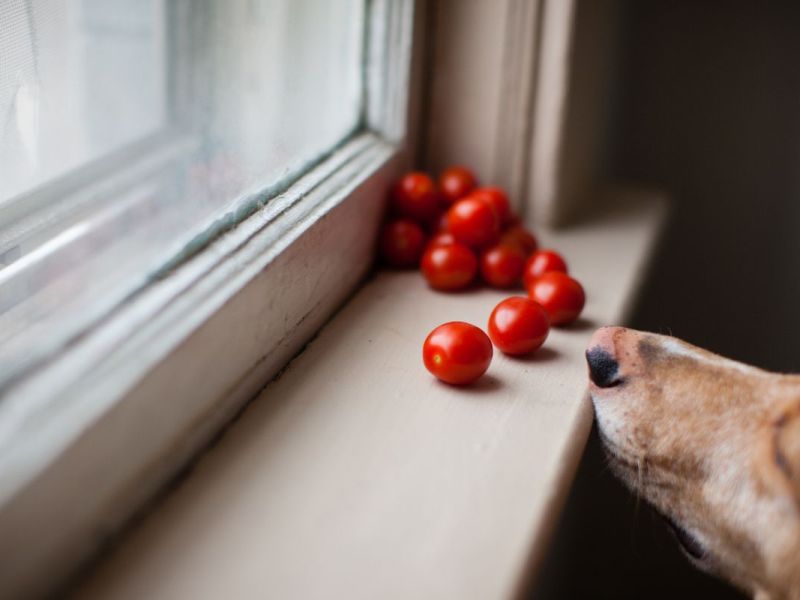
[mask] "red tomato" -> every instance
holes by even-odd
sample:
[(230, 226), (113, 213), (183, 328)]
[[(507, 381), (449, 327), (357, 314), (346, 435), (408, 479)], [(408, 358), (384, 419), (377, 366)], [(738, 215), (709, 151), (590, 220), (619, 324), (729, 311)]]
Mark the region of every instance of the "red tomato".
[(512, 211), (511, 217), (507, 225), (509, 228), (513, 227), (522, 226), (522, 220), (519, 215), (515, 213)]
[(580, 283), (566, 274), (558, 271), (550, 271), (541, 275), (532, 281), (528, 288), (528, 294), (531, 299), (542, 305), (548, 314), (552, 325), (562, 325), (570, 323), (577, 319), (585, 304), (585, 293)]
[(465, 287), (473, 281), (478, 268), (476, 256), (466, 245), (455, 242), (448, 245), (437, 245), (429, 246), (422, 257), (421, 266), (422, 273), (430, 286), (435, 289), (442, 290), (457, 290)]
[(510, 297), (500, 302), (493, 310), (489, 319), (488, 328), (489, 335), (494, 345), (504, 353), (512, 355), (520, 355), (529, 353), (537, 349), (544, 343), (549, 331), (549, 318), (544, 308), (535, 301), (522, 297)]
[(527, 288), (535, 278), (549, 271), (558, 271), (564, 273), (568, 272), (567, 264), (559, 254), (552, 250), (541, 249), (534, 252), (528, 259), (525, 265), (523, 277), (524, 283)]
[(438, 214), (439, 206), (438, 192), (432, 179), (424, 173), (418, 172), (411, 172), (402, 177), (395, 185), (392, 190), (391, 200), (394, 212), (401, 217), (413, 219), (419, 223), (426, 224), (434, 222)]
[(439, 232), (431, 237), (428, 243), (428, 248), (436, 245), (448, 245), (456, 243), (455, 237), (450, 233), (448, 232)]
[(433, 229), (437, 232), (448, 232), (447, 215), (447, 210), (446, 212), (441, 213), (437, 219), (435, 223), (435, 227)]
[(406, 219), (399, 219), (386, 224), (381, 231), (379, 243), (380, 254), (386, 264), (400, 268), (417, 267), (425, 247), (425, 235), (421, 227), (413, 221)]
[(475, 176), (470, 170), (462, 166), (452, 166), (441, 173), (439, 180), (439, 186), (441, 193), (442, 200), (446, 205), (450, 205), (456, 201), (464, 197), (474, 189), (477, 184)]
[(502, 228), (512, 220), (511, 206), (507, 194), (501, 188), (495, 187), (484, 187), (474, 190), (469, 196), (478, 198), (490, 205), (494, 212)]
[(500, 238), (500, 243), (510, 245), (515, 245), (519, 247), (523, 253), (527, 256), (537, 249), (538, 243), (534, 235), (528, 231), (522, 226), (518, 224), (511, 226), (503, 232)]
[(516, 285), (520, 280), (525, 263), (525, 257), (516, 246), (498, 244), (492, 247), (484, 252), (481, 257), (481, 274), (485, 282), (495, 288), (507, 288)]
[(499, 223), (492, 208), (486, 202), (470, 195), (452, 205), (447, 214), (447, 230), (454, 235), (458, 241), (471, 247), (478, 248), (485, 247), (495, 242), (499, 234)]
[(435, 328), (427, 337), (423, 345), (423, 360), (426, 367), (435, 377), (449, 384), (460, 385), (470, 383), (478, 379), (488, 368), (493, 355), (492, 343), (486, 334), (476, 326), (463, 322), (449, 322)]

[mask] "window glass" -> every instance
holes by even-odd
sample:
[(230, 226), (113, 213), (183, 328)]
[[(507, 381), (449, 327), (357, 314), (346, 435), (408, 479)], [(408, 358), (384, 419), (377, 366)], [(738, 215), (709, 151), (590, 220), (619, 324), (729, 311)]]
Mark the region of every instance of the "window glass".
[(0, 8), (0, 115), (2, 119), (0, 142), (0, 202), (154, 131), (165, 125), (167, 100), (165, 87), (167, 71), (164, 32), (165, 9), (163, 0), (132, 2), (117, 0), (7, 0)]
[(6, 0), (0, 4), (0, 385), (67, 341), (164, 271), (164, 266), (211, 238), (222, 223), (232, 223), (244, 213), (247, 203), (261, 203), (306, 172), (359, 128), (364, 93), (363, 62), (365, 20), (363, 0), (225, 0)]

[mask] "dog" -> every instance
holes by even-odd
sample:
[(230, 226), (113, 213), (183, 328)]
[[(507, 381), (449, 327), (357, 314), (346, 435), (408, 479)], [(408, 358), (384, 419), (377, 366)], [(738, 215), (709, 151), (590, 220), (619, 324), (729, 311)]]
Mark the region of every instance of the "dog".
[(719, 356), (672, 337), (617, 327), (605, 327), (594, 332), (586, 352), (590, 383), (590, 394), (600, 435), (613, 472), (665, 516), (689, 560), (703, 570), (723, 578), (759, 600), (800, 599), (800, 376), (772, 373)]

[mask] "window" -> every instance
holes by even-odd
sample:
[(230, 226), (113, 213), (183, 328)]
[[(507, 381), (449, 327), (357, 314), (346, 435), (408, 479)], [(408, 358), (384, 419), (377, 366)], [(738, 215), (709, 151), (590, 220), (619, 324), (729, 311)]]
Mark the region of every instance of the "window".
[[(0, 320), (0, 539), (27, 540), (11, 575), (0, 575), (14, 589), (34, 589), (42, 567), (67, 572), (98, 540), (97, 531), (113, 529), (162, 484), (292, 356), (357, 285), (369, 268), (386, 184), (402, 166), (407, 129), (411, 51), (415, 49), (412, 0), (12, 0), (0, 6)], [(47, 508), (51, 497), (58, 497), (63, 519)]]
[(214, 2), (99, 0), (30, 0), (10, 3), (4, 10), (0, 49), (8, 64), (0, 76), (0, 157), (0, 256), (6, 268), (0, 271), (0, 385), (51, 355), (111, 308), (144, 286), (189, 248), (190, 253), (285, 189), (360, 128), (363, 103), (364, 6), (362, 0), (281, 0)]
[(2, 176), (0, 180), (0, 199), (5, 205), (18, 195), (156, 131), (167, 123), (167, 67), (164, 25), (164, 2), (133, 3), (52, 0), (28, 2), (11, 2), (4, 10), (0, 50), (5, 62), (0, 87), (0, 113), (4, 115), (0, 150)]

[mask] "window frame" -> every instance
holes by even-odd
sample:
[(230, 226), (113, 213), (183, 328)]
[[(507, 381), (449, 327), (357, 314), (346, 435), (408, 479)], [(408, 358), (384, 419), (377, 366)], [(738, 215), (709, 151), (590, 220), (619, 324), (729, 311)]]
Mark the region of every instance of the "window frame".
[[(198, 132), (205, 117), (198, 99), (209, 93), (208, 78), (200, 70), (205, 61), (201, 58), (213, 41), (208, 35), (216, 6), (208, 0), (163, 0), (164, 30), (169, 32), (164, 43), (165, 75), (168, 79), (165, 109), (169, 116), (163, 127), (104, 155), (85, 162), (68, 173), (53, 178), (5, 202), (0, 209), (0, 263), (12, 262), (0, 275), (0, 292), (9, 279), (16, 279), (10, 288), (23, 291), (16, 296), (25, 297), (37, 280), (27, 275), (38, 263), (51, 258), (66, 245), (89, 246), (88, 251), (95, 252), (86, 238), (106, 235), (106, 226), (96, 222), (90, 226), (80, 220), (105, 219), (114, 226), (123, 219), (111, 215), (120, 208), (120, 197), (148, 194), (147, 188), (159, 175), (173, 171), (178, 163), (191, 158), (204, 144)], [(334, 142), (293, 163), (277, 178), (273, 176), (256, 181), (238, 194), (221, 199), (226, 209), (204, 215), (174, 249), (175, 256), (165, 253), (146, 269), (129, 272), (130, 285), (105, 290), (116, 296), (107, 302), (89, 303), (73, 323), (58, 313), (33, 324), (38, 330), (27, 339), (41, 338), (42, 343), (13, 345), (4, 357), (0, 351), (0, 400), (15, 382), (48, 361), (114, 311), (120, 303), (141, 292), (153, 278), (161, 278), (256, 211), (266, 202), (280, 195), (303, 175), (342, 148), (358, 134), (368, 130), (387, 138), (387, 132), (372, 126), (388, 120), (380, 115), (368, 121), (365, 113), (367, 93), (362, 90), (354, 105), (354, 120)], [(370, 0), (357, 0), (361, 7), (357, 23), (366, 25)], [(45, 270), (47, 283), (64, 273), (69, 277), (69, 270)], [(373, 15), (376, 26), (380, 26), (388, 11), (378, 8)], [(367, 50), (365, 35), (360, 35), (355, 45)], [(391, 94), (379, 93), (383, 101), (392, 101)], [(52, 337), (45, 335), (52, 328), (58, 329), (58, 334)], [(383, 85), (379, 75), (371, 85)], [(358, 62), (356, 68), (363, 71), (366, 63)], [(380, 46), (371, 52), (379, 58)], [(72, 254), (82, 256), (80, 249)], [(138, 209), (142, 203), (132, 205)]]
[(0, 404), (0, 541), (17, 556), (2, 575), (9, 591), (39, 593), (69, 574), (184, 466), (297, 352), (358, 285), (370, 268), (386, 187), (407, 162), (412, 144), (416, 85), (412, 80), (412, 54), (418, 55), (422, 36), (420, 0), (369, 0), (367, 16), (365, 128), (264, 207), (193, 254), (184, 256), (157, 281), (115, 310), (69, 346), (15, 382)]
[[(597, 3), (568, 0), (497, 0), (491, 3), (438, 0), (431, 20), (434, 37), (431, 61), (437, 76), (432, 78), (426, 145), (421, 152), (425, 164), (435, 172), (453, 163), (469, 164), (481, 179), (507, 188), (512, 202), (520, 214), (535, 225), (557, 228), (568, 225), (597, 200), (603, 160), (602, 147), (609, 135), (611, 80), (615, 77), (616, 35), (625, 8), (619, 2)], [(454, 105), (452, 98), (470, 98)]]

